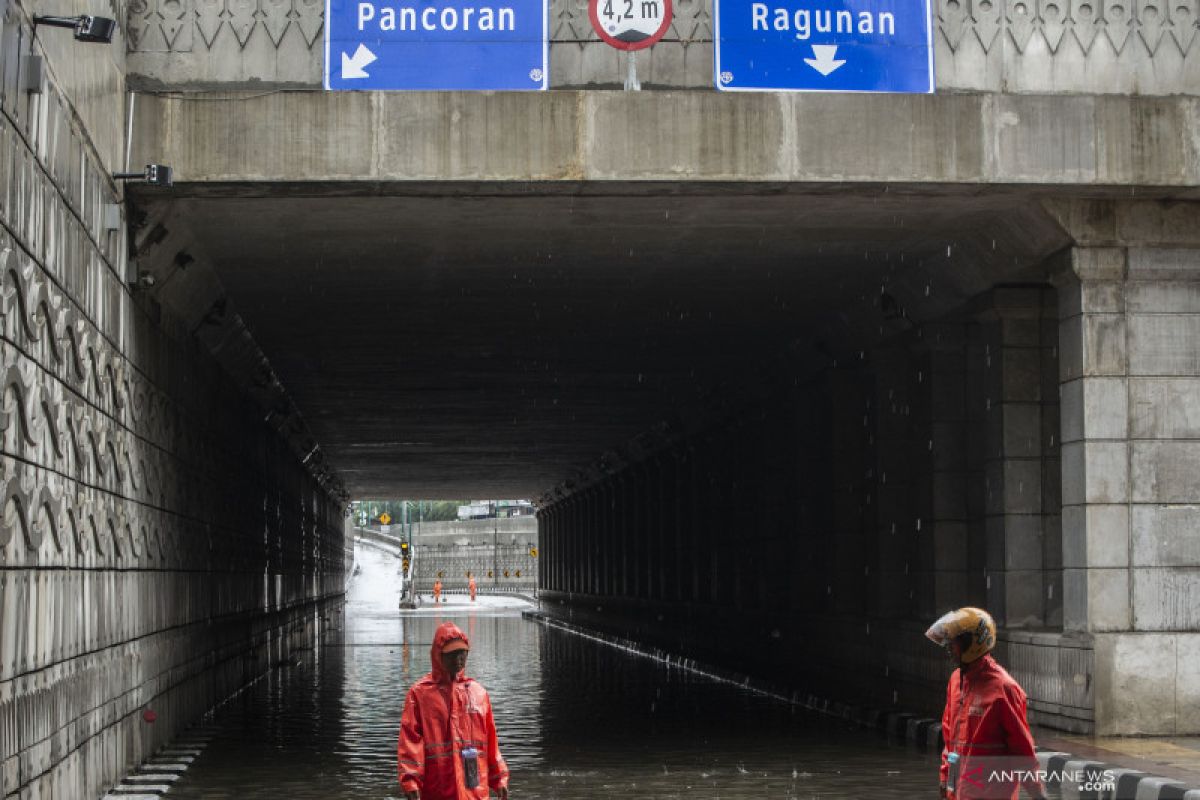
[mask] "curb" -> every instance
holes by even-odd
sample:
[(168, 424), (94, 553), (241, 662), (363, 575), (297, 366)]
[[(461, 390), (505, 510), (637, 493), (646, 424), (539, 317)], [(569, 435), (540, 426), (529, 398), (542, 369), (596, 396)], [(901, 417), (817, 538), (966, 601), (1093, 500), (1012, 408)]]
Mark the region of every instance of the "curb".
[[(890, 737), (904, 740), (923, 750), (938, 751), (943, 747), (941, 721), (912, 713), (850, 704), (828, 698), (791, 691), (741, 673), (702, 663), (656, 648), (569, 622), (543, 611), (522, 611), (523, 618), (613, 646), (644, 657), (654, 658), (717, 680), (738, 685), (755, 692), (822, 714), (851, 721), (864, 728), (876, 729)], [(1200, 787), (1188, 786), (1182, 782), (1102, 762), (1086, 759), (1067, 753), (1039, 749), (1036, 755), (1041, 768), (1054, 777), (1060, 777), (1064, 771), (1078, 772), (1085, 777), (1082, 781), (1047, 780), (1048, 788), (1057, 788), (1064, 800), (1200, 800)], [(1115, 790), (1087, 790), (1083, 787), (1104, 777), (1110, 772), (1116, 784)]]

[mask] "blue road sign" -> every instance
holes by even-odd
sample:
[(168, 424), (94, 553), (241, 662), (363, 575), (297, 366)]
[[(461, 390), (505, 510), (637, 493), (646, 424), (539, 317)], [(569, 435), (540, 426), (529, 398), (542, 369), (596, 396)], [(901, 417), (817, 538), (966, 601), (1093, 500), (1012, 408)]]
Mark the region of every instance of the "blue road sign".
[(929, 0), (713, 0), (716, 30), (715, 84), (724, 91), (816, 91), (928, 93), (933, 91), (933, 64)]
[(331, 90), (543, 90), (548, 86), (548, 37), (547, 0), (326, 0), (325, 65), (324, 86)]

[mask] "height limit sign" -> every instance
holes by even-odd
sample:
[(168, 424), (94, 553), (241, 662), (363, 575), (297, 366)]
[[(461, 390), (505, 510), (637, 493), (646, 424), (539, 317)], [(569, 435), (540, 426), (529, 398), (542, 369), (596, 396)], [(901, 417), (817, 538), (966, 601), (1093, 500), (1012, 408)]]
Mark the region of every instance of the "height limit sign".
[(672, 0), (589, 0), (589, 15), (593, 28), (605, 42), (615, 48), (626, 51), (634, 51), (650, 47), (662, 38), (672, 22)]

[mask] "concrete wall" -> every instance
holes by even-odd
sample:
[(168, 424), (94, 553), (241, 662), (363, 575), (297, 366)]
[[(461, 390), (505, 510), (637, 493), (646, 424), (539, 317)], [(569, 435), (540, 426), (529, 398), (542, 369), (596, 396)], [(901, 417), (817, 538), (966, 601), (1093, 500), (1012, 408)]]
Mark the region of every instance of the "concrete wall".
[(537, 520), (531, 516), (503, 519), (492, 519), (423, 523), (414, 539), (419, 548), (415, 578), (418, 591), (428, 592), (435, 579), (440, 579), (448, 590), (466, 589), (469, 573), (474, 575), (480, 588), (486, 590), (533, 592), (537, 587), (537, 558), (534, 554), (539, 543)]
[[(175, 733), (297, 647), (308, 646), (336, 622), (345, 571), (341, 501), (302, 467), (290, 446), (263, 423), (263, 410), (229, 379), (190, 334), (132, 296), (124, 280), (127, 252), (123, 226), (111, 232), (103, 225), (102, 206), (122, 200), (109, 176), (125, 151), (122, 48), (74, 45), (68, 32), (43, 31), (33, 50), (46, 56), (49, 76), (36, 94), (21, 89), (22, 56), (30, 50), (29, 8), (7, 7), (0, 32), (0, 361), (3, 410), (0, 421), (0, 723), (0, 797), (95, 797)], [(159, 714), (154, 725), (142, 721), (146, 707)]]
[(413, 526), (413, 537), (415, 542), (424, 546), (483, 544), (491, 545), (494, 540), (502, 544), (537, 545), (537, 519), (533, 516), (522, 517), (453, 521), (425, 522)]
[[(780, 385), (761, 405), (744, 409), (727, 423), (675, 442), (547, 504), (539, 512), (542, 540), (541, 597), (560, 612), (584, 623), (639, 636), (659, 646), (795, 688), (936, 714), (942, 703), (950, 664), (922, 635), (935, 616), (965, 603), (987, 606), (1004, 628), (997, 654), (1029, 691), (1032, 720), (1075, 731), (1091, 730), (1095, 713), (1093, 640), (1083, 633), (1063, 631), (1059, 475), (1058, 339), (1055, 292), (1050, 286), (996, 287), (948, 319), (923, 325), (905, 323), (884, 344), (791, 389)], [(773, 653), (766, 665), (758, 654), (766, 647)]]
[[(1200, 53), (1195, 43), (1198, 11), (1195, 0), (1167, 4), (1156, 0), (1042, 3), (936, 0), (933, 4), (936, 86), (941, 90), (1056, 93), (1055, 92), (1163, 94), (1194, 93), (1200, 85)], [(148, 89), (320, 86), (323, 58), (323, 3), (318, 0), (238, 0), (229, 4), (200, 0), (138, 0), (128, 5), (127, 23), (132, 69), (138, 86)], [(711, 88), (713, 84), (713, 24), (710, 0), (690, 0), (674, 3), (674, 20), (662, 42), (638, 55), (639, 75), (644, 88)], [(586, 3), (550, 0), (550, 77), (553, 88), (620, 88), (625, 74), (625, 57), (598, 39), (589, 22)]]
[[(770, 643), (787, 669), (763, 676), (788, 686), (816, 682), (828, 692), (935, 712), (947, 667), (921, 637), (924, 626), (942, 610), (969, 603), (988, 607), (1003, 627), (998, 655), (1029, 692), (1031, 719), (1049, 726), (1107, 734), (1197, 734), (1200, 562), (1196, 545), (1200, 484), (1200, 451), (1194, 444), (1200, 412), (1200, 217), (1193, 204), (1065, 199), (1046, 203), (1077, 244), (1044, 264), (1045, 284), (995, 287), (947, 318), (920, 325), (905, 320), (884, 344), (828, 369), (800, 389), (781, 387), (719, 427), (658, 445), (616, 470), (593, 469), (578, 488), (551, 495), (541, 511), (543, 598), (587, 624), (630, 631), (660, 645), (753, 674), (764, 669), (750, 654)], [(715, 526), (713, 518), (738, 519), (734, 528)]]
[(1200, 326), (1200, 249), (1195, 234), (1196, 219), (1168, 206), (1131, 208), (1099, 203), (1082, 216), (1077, 209), (1062, 216), (1080, 244), (1062, 266), (1060, 298), (1063, 467), (1064, 627), (1094, 634), (1097, 665), (1096, 712), (1103, 733), (1193, 734), (1200, 729), (1200, 610), (1200, 514), (1200, 451), (1194, 441), (1200, 404)]

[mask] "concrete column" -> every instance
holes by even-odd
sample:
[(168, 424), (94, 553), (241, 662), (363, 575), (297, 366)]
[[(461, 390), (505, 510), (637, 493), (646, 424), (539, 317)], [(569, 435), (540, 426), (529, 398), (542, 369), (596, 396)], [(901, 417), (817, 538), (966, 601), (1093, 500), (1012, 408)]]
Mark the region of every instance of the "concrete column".
[(616, 534), (619, 528), (615, 513), (615, 488), (612, 480), (605, 480), (600, 494), (601, 530), (600, 593), (609, 597), (615, 593), (615, 588), (613, 580), (614, 562), (616, 547)]
[(920, 618), (932, 618), (936, 612), (967, 604), (968, 546), (968, 431), (966, 393), (966, 326), (961, 324), (926, 325), (921, 333), (926, 355), (924, 367), (928, 407), (928, 441), (931, 501), (928, 531), (923, 526), (920, 539), (917, 612)]
[(703, 603), (716, 603), (719, 555), (717, 551), (721, 537), (716, 528), (715, 518), (721, 516), (716, 512), (719, 507), (716, 495), (716, 489), (712, 470), (714, 442), (710, 435), (705, 435), (697, 445), (709, 456), (701, 463), (697, 464), (695, 477), (697, 488), (696, 495), (705, 499), (704, 506), (696, 512), (698, 517), (696, 526), (699, 545), (697, 551), (697, 601)]
[(1196, 734), (1200, 728), (1200, 547), (1200, 381), (1200, 249), (1160, 246), (1076, 247), (1062, 276), (1061, 299), (1064, 618), (1067, 629), (1086, 631), (1094, 637), (1096, 669), (1095, 708), (1097, 733)]
[(864, 577), (873, 560), (868, 554), (874, 550), (876, 516), (872, 496), (874, 483), (873, 470), (865, 465), (874, 464), (874, 410), (867, 379), (858, 371), (836, 370), (830, 373), (829, 387), (832, 422), (831, 426), (832, 502), (833, 507), (832, 544), (824, 579), (825, 611), (850, 614), (863, 614), (866, 610), (864, 589), (872, 583)]
[(875, 527), (872, 538), (876, 555), (863, 566), (863, 587), (873, 586), (875, 591), (869, 610), (874, 617), (908, 618), (913, 612), (909, 573), (915, 568), (917, 541), (929, 519), (923, 508), (928, 503), (920, 480), (929, 478), (927, 448), (914, 446), (914, 406), (920, 390), (919, 379), (920, 368), (913, 357), (910, 337), (906, 337), (872, 353), (875, 368), (874, 404), (875, 412), (874, 439), (874, 459), (870, 468), (875, 490)]
[[(538, 522), (538, 535), (540, 551), (538, 561), (539, 587), (549, 590), (556, 590), (552, 567), (557, 549), (554, 537), (553, 518), (555, 507), (540, 509), (537, 514)], [(482, 575), (479, 580), (484, 580)]]
[(1043, 391), (1042, 368), (1042, 312), (1044, 290), (1037, 288), (997, 288), (992, 294), (989, 306), (981, 316), (985, 334), (986, 427), (987, 431), (985, 518), (987, 541), (987, 606), (1000, 623), (1008, 627), (1042, 627), (1046, 621), (1044, 531), (1042, 420)]
[(690, 446), (685, 452), (684, 493), (682, 501), (683, 511), (683, 546), (687, 548), (688, 555), (684, 563), (684, 583), (682, 591), (682, 599), (690, 604), (702, 602), (700, 590), (702, 561), (705, 544), (699, 523), (705, 514), (700, 505), (701, 494), (699, 484), (699, 473), (696, 454)]
[(646, 598), (647, 524), (647, 474), (644, 464), (638, 464), (631, 470), (631, 499), (632, 525), (631, 580), (630, 592), (633, 598)]
[(617, 478), (617, 515), (620, 522), (619, 540), (620, 544), (616, 580), (616, 593), (621, 596), (628, 597), (632, 596), (631, 591), (632, 538), (631, 515), (631, 502), (628, 469), (620, 473)]
[(668, 454), (669, 461), (668, 480), (666, 490), (669, 501), (666, 507), (666, 552), (667, 592), (664, 598), (671, 602), (679, 602), (681, 598), (681, 590), (684, 580), (685, 545), (682, 539), (681, 529), (683, 510), (681, 500), (681, 472), (683, 468), (680, 453), (674, 449)]
[(584, 552), (581, 567), (583, 581), (581, 591), (588, 594), (593, 594), (595, 590), (596, 561), (598, 556), (597, 545), (596, 527), (595, 488), (590, 488), (583, 493), (581, 500), (581, 512), (583, 519), (583, 540)]
[(1200, 349), (1200, 249), (1154, 246), (1076, 248), (1061, 281), (1064, 626), (1093, 634), (1096, 651), (1096, 725), (1098, 733), (1193, 734), (1200, 732), (1200, 551)]
[(648, 560), (648, 597), (657, 601), (662, 600), (665, 593), (665, 576), (664, 563), (666, 514), (665, 477), (665, 469), (663, 457), (656, 457), (652, 460), (649, 476), (650, 510), (650, 527), (649, 531), (650, 541), (650, 556)]
[(1131, 629), (1129, 445), (1127, 322), (1125, 312), (1126, 252), (1119, 248), (1076, 248), (1071, 255), (1069, 268), (1060, 285), (1060, 369), (1062, 408), (1063, 559), (1064, 567), (1064, 627), (1069, 630), (1094, 631), (1126, 631)]
[(582, 519), (580, 499), (576, 494), (567, 500), (568, 521), (568, 528), (566, 532), (568, 543), (567, 553), (569, 558), (564, 566), (567, 574), (568, 591), (578, 594), (581, 590), (582, 555), (581, 538), (581, 529)]

